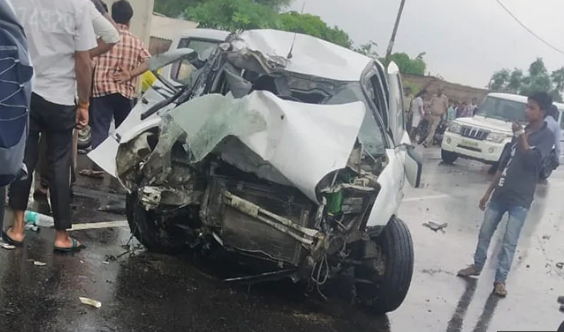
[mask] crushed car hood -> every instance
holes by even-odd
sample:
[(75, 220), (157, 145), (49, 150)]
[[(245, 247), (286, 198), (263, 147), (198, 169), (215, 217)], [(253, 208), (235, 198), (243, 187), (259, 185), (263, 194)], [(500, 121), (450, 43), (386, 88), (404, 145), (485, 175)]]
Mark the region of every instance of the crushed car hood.
[(263, 29), (243, 31), (231, 43), (235, 51), (248, 51), (260, 53), (271, 58), (272, 62), (283, 64), (285, 71), (340, 81), (358, 81), (366, 68), (373, 60), (363, 55), (345, 48), (308, 35), (276, 30)]
[[(197, 163), (211, 153), (218, 155), (227, 162), (244, 171), (253, 173), (262, 178), (296, 187), (312, 200), (317, 202), (316, 185), (330, 172), (345, 168), (354, 146), (365, 114), (365, 105), (361, 102), (338, 105), (321, 105), (282, 100), (270, 92), (256, 91), (240, 99), (236, 99), (229, 95), (212, 94), (193, 99), (163, 115), (159, 142), (153, 153), (165, 155), (177, 141), (182, 141), (192, 163)], [(233, 143), (233, 138), (242, 144)]]

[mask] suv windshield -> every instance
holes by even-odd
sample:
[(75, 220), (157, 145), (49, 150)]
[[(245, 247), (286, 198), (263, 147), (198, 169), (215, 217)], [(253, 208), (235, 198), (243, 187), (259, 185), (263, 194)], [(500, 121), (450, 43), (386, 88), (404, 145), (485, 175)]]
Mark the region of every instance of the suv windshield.
[(328, 104), (333, 105), (350, 103), (359, 101), (363, 102), (366, 108), (365, 117), (360, 129), (359, 138), (367, 152), (374, 156), (384, 154), (386, 146), (384, 142), (383, 134), (381, 128), (377, 123), (372, 112), (372, 108), (366, 99), (359, 82), (352, 82), (343, 86), (334, 94), (324, 101), (323, 104)]
[(524, 102), (520, 102), (488, 96), (487, 96), (482, 104), (479, 109), (476, 115), (485, 116), (483, 117), (492, 118), (508, 122), (526, 122), (526, 118), (525, 113), (526, 105)]

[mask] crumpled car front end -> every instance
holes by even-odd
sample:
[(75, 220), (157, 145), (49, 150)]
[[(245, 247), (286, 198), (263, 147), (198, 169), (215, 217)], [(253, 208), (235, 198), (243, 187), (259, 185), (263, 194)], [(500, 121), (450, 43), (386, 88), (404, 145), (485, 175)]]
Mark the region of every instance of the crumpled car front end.
[[(125, 137), (119, 147), (116, 166), (118, 178), (145, 210), (165, 213), (190, 208), (198, 209), (198, 226), (191, 229), (196, 237), (186, 239), (192, 246), (208, 237), (223, 247), (297, 268), (305, 262), (313, 264), (326, 254), (329, 247), (344, 246), (344, 238), (338, 241), (330, 235), (329, 227), (359, 229), (362, 217), (377, 193), (376, 172), (381, 165), (373, 159), (367, 159), (356, 139), (366, 110), (362, 103), (339, 105), (315, 105), (282, 100), (268, 92), (257, 91), (239, 99), (215, 94), (203, 96), (189, 101), (165, 115), (161, 121), (146, 125), (147, 129), (130, 138)], [(330, 214), (340, 217), (330, 222), (326, 219)], [(187, 225), (178, 225), (182, 230), (191, 227)]]

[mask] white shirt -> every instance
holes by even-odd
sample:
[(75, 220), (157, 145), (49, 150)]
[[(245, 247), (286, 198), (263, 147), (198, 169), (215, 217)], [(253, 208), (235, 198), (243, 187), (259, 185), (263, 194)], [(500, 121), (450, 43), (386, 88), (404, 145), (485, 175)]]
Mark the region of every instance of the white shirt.
[(412, 110), (411, 108), (412, 114), (420, 116), (422, 115), (424, 103), (423, 104), (423, 99), (420, 97), (416, 97), (412, 102)]
[(75, 105), (76, 83), (75, 64), (74, 55), (76, 51), (88, 51), (97, 46), (95, 34), (93, 28), (89, 0), (18, 0), (12, 2), (18, 19), (26, 32), (30, 56), (34, 66), (35, 74), (33, 92), (50, 102), (61, 105)]
[(92, 1), (87, 1), (91, 4), (89, 7), (92, 19), (92, 23), (95, 34), (100, 37), (103, 42), (109, 44), (114, 44), (120, 41), (120, 34), (113, 24), (100, 13), (96, 8)]

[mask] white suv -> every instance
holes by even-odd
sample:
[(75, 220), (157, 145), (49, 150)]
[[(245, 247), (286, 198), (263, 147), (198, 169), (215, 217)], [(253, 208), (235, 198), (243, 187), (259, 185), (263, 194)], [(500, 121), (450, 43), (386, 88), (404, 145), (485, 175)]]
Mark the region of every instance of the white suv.
[[(453, 163), (458, 157), (475, 160), (494, 165), (497, 163), (503, 151), (512, 138), (511, 124), (515, 121), (525, 123), (525, 109), (528, 97), (517, 95), (498, 93), (492, 93), (487, 95), (476, 114), (472, 117), (454, 119), (445, 132), (441, 147), (441, 157), (445, 163)], [(564, 111), (564, 105), (555, 103), (560, 111), (558, 122), (562, 125), (562, 111)]]

